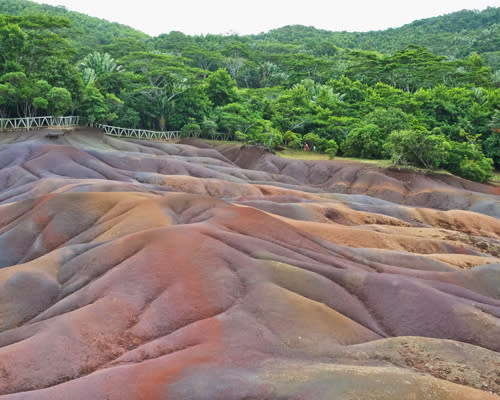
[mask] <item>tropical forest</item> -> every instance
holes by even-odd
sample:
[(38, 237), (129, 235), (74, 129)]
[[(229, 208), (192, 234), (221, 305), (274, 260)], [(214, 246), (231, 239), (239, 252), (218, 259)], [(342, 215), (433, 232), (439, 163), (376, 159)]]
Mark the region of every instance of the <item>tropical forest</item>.
[(57, 7), (37, 4), (26, 0), (0, 0), (0, 118), (48, 115), (80, 115), (90, 123), (165, 131), (179, 131), (188, 136), (239, 141), (275, 149), (284, 148), (301, 149), (306, 145), (330, 156), (391, 160), (394, 164), (444, 170), (468, 179), (483, 182), (491, 179), (494, 169), (500, 167), (500, 8), (488, 8), (480, 12), (467, 10), (414, 22), (399, 28), (365, 33), (333, 32), (302, 26), (287, 26), (256, 35), (208, 35), (191, 36), (175, 31), (152, 37), (128, 27)]

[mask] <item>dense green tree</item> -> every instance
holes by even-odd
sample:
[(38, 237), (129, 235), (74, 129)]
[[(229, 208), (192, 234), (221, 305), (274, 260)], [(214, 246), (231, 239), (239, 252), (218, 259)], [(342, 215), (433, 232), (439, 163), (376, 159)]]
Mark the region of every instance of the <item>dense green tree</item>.
[(52, 86), (62, 87), (66, 89), (70, 92), (73, 99), (76, 100), (81, 97), (84, 86), (83, 81), (75, 65), (69, 62), (67, 59), (54, 57), (48, 57), (42, 65), (33, 75), (35, 78), (45, 80)]
[(52, 87), (47, 94), (48, 108), (49, 113), (54, 116), (61, 116), (71, 109), (72, 105), (71, 93), (67, 89), (58, 87)]
[(9, 116), (9, 111), (16, 105), (15, 92), (15, 88), (8, 83), (0, 83), (0, 118), (5, 118)]
[(368, 158), (383, 158), (384, 154), (384, 150), (385, 136), (381, 129), (376, 124), (369, 124), (356, 128), (349, 132), (341, 146), (344, 156)]
[(198, 123), (200, 123), (210, 116), (212, 106), (208, 97), (202, 87), (198, 85), (199, 86), (191, 86), (181, 95), (174, 98), (169, 109), (168, 122), (169, 129), (178, 130), (192, 120)]
[(483, 143), (483, 146), (485, 155), (493, 160), (496, 167), (500, 167), (500, 111), (496, 110), (489, 124), (491, 132), (487, 138)]
[(481, 182), (485, 182), (492, 177), (493, 165), (493, 160), (485, 156), (477, 144), (464, 142), (451, 142), (452, 146), (447, 158), (443, 164), (444, 168), (453, 173), (464, 178)]
[(249, 109), (240, 103), (232, 103), (219, 107), (216, 111), (219, 130), (226, 133), (230, 138), (234, 138), (235, 133), (239, 131), (245, 134), (255, 125), (255, 121), (251, 112)]
[(385, 136), (389, 135), (392, 131), (399, 130), (409, 129), (411, 126), (411, 117), (407, 114), (399, 109), (395, 108), (389, 108), (385, 109), (381, 108), (376, 108), (375, 110), (366, 115), (363, 119), (363, 123), (368, 124), (373, 124), (377, 126)]
[(314, 105), (310, 100), (310, 96), (305, 86), (300, 84), (283, 93), (272, 105), (272, 120), (274, 127), (283, 132), (285, 132), (289, 130), (301, 133), (307, 132), (306, 126), (311, 123), (313, 119)]
[(137, 79), (131, 78), (136, 81), (131, 89), (134, 99), (134, 105), (140, 113), (156, 121), (155, 127), (161, 130), (165, 130), (168, 125), (168, 118), (172, 109), (174, 100), (188, 90), (190, 86), (195, 72), (184, 66), (180, 60), (175, 57), (167, 55), (154, 53), (135, 53), (123, 59), (125, 60), (127, 69), (132, 73), (135, 74)]
[(105, 96), (102, 95), (92, 82), (85, 87), (81, 101), (80, 100), (79, 111), (86, 116), (90, 124), (101, 123), (106, 123), (113, 119), (111, 112), (109, 103), (106, 100)]
[(29, 116), (35, 116), (37, 108), (44, 109), (46, 103), (40, 99), (46, 99), (47, 94), (50, 89), (50, 85), (46, 81), (30, 79), (22, 72), (11, 72), (4, 75), (0, 79), (0, 84), (3, 84), (4, 105), (8, 107), (6, 114), (13, 114), (20, 117)]
[(421, 130), (400, 130), (391, 132), (384, 146), (393, 163), (397, 165), (406, 165), (411, 164), (426, 168), (437, 168), (446, 161), (452, 148), (450, 143), (443, 135), (433, 135)]
[(238, 95), (236, 86), (236, 82), (232, 79), (227, 70), (220, 68), (208, 76), (206, 80), (206, 92), (212, 103), (216, 106), (222, 106), (233, 102), (238, 99)]
[(53, 17), (46, 15), (34, 15), (21, 18), (13, 17), (25, 34), (25, 38), (22, 49), (18, 56), (19, 63), (23, 65), (25, 73), (29, 76), (42, 68), (44, 63), (48, 57), (66, 58), (74, 53), (71, 43), (66, 38), (64, 33), (69, 26), (69, 19)]
[(26, 39), (26, 35), (19, 26), (19, 25), (11, 21), (11, 19), (6, 16), (0, 15), (0, 74), (19, 70), (20, 66), (18, 57), (22, 52), (24, 47), (24, 43)]

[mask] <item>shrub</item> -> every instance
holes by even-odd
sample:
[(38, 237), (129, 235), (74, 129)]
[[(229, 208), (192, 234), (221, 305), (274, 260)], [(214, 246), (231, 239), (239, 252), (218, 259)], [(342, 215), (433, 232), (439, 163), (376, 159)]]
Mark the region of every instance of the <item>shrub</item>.
[(200, 125), (194, 122), (191, 122), (186, 124), (181, 128), (182, 135), (184, 136), (199, 137), (201, 134), (201, 129)]
[(498, 167), (500, 166), (500, 132), (493, 131), (483, 143), (483, 147), (485, 155), (494, 160), (495, 165)]
[(444, 168), (453, 173), (464, 178), (480, 182), (484, 182), (492, 177), (493, 167), (493, 161), (485, 156), (478, 145), (473, 143), (459, 142), (451, 142), (452, 147), (448, 157), (443, 165)]
[(349, 132), (341, 146), (343, 154), (346, 156), (366, 158), (382, 158), (384, 154), (384, 147), (385, 135), (376, 124), (368, 124), (362, 127), (356, 128)]
[(326, 148), (325, 152), (328, 154), (329, 158), (329, 159), (333, 159), (336, 155), (338, 150), (338, 144), (332, 139), (331, 139), (327, 141)]
[(217, 124), (215, 121), (208, 119), (204, 119), (201, 124), (201, 130), (204, 137), (210, 137), (216, 133), (217, 129)]
[(288, 146), (291, 148), (296, 149), (302, 149), (303, 147), (303, 142), (301, 137), (300, 136), (296, 136), (292, 141), (288, 142)]
[(485, 156), (478, 145), (470, 142), (461, 142), (451, 141), (441, 135), (437, 135), (429, 134), (425, 131), (403, 130), (392, 132), (389, 136), (385, 148), (391, 156), (391, 160), (396, 164), (411, 164), (431, 169), (441, 167), (456, 175), (472, 180), (480, 182), (484, 182), (491, 178), (493, 167), (493, 161)]
[(248, 135), (238, 130), (235, 132), (235, 136), (236, 140), (240, 141), (247, 142), (249, 139)]
[(47, 95), (49, 113), (54, 116), (61, 116), (71, 109), (72, 105), (72, 101), (71, 94), (67, 89), (59, 87), (54, 87), (50, 89)]
[(444, 136), (429, 134), (425, 131), (411, 130), (402, 130), (392, 132), (387, 139), (384, 148), (390, 156), (393, 163), (405, 165), (410, 164), (430, 169), (437, 168), (447, 159), (451, 146), (449, 142)]
[(287, 131), (283, 136), (283, 140), (285, 144), (285, 145), (290, 146), (290, 143), (296, 141), (298, 137), (298, 136), (295, 132), (289, 131)]

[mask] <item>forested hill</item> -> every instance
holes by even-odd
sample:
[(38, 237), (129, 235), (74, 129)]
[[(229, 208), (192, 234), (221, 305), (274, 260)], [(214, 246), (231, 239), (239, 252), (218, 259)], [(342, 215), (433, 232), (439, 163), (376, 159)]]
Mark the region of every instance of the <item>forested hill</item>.
[(160, 130), (182, 130), (186, 135), (225, 138), (274, 147), (286, 146), (299, 149), (307, 143), (333, 156), (337, 151), (346, 156), (369, 158), (390, 158), (396, 163), (441, 168), (470, 179), (484, 181), (491, 177), (493, 163), (500, 168), (500, 43), (498, 24), (500, 9), (488, 9), (482, 12), (463, 11), (442, 17), (418, 21), (400, 28), (379, 32), (359, 33), (331, 32), (300, 26), (289, 26), (259, 35), (215, 35), (191, 36), (175, 31), (153, 38), (128, 27), (69, 11), (24, 0), (0, 0), (0, 118), (77, 113), (91, 122)]
[(78, 55), (84, 56), (89, 53), (97, 49), (101, 50), (112, 43), (126, 38), (130, 48), (134, 42), (143, 42), (150, 38), (149, 36), (128, 26), (122, 24), (110, 22), (106, 20), (89, 16), (84, 14), (68, 10), (64, 7), (58, 5), (57, 7), (25, 0), (0, 0), (0, 14), (20, 16), (42, 14), (51, 16), (67, 18), (70, 22), (71, 29), (68, 33), (68, 36), (75, 45), (75, 49)]
[(498, 52), (500, 40), (500, 8), (488, 8), (482, 11), (464, 10), (437, 17), (419, 20), (398, 28), (367, 32), (334, 32), (301, 26), (287, 26), (253, 37), (259, 40), (275, 40), (281, 43), (308, 43), (312, 45), (315, 41), (328, 42), (342, 48), (373, 50), (388, 54), (391, 54), (411, 44), (427, 47), (433, 53), (450, 57), (461, 58), (468, 56), (474, 52), (481, 53)]
[[(367, 32), (336, 32), (298, 25), (287, 26), (257, 35), (242, 36), (237, 39), (244, 43), (259, 41), (272, 41), (284, 44), (299, 44), (315, 54), (332, 52), (332, 47), (376, 51), (386, 54), (391, 54), (413, 44), (427, 48), (436, 55), (458, 58), (464, 58), (475, 52), (483, 55), (488, 64), (494, 67), (500, 66), (500, 8), (488, 8), (482, 11), (464, 10), (437, 17), (418, 20), (398, 28)], [(0, 14), (18, 15), (18, 16), (42, 13), (49, 15), (68, 18), (71, 22), (72, 30), (70, 37), (77, 45), (78, 53), (83, 54), (95, 50), (103, 50), (106, 46), (121, 38), (127, 38), (129, 42), (144, 42), (151, 38), (147, 35), (127, 26), (67, 10), (63, 7), (55, 7), (26, 0), (0, 0)], [(166, 22), (165, 33), (171, 30)], [(197, 37), (197, 41), (203, 41), (203, 37)], [(209, 40), (214, 35), (208, 35)]]

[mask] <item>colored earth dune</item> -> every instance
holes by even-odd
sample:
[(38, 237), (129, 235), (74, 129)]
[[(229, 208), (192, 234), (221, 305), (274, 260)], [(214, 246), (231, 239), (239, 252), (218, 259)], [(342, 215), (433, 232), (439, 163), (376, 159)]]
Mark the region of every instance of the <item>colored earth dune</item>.
[(91, 130), (46, 136), (48, 131), (0, 134), (0, 400), (105, 399), (118, 400), (287, 399), (500, 400), (500, 190), (494, 186), (477, 184), (447, 175), (426, 175), (342, 161), (301, 161), (284, 159), (257, 147), (213, 146), (196, 139), (177, 144), (117, 139)]

